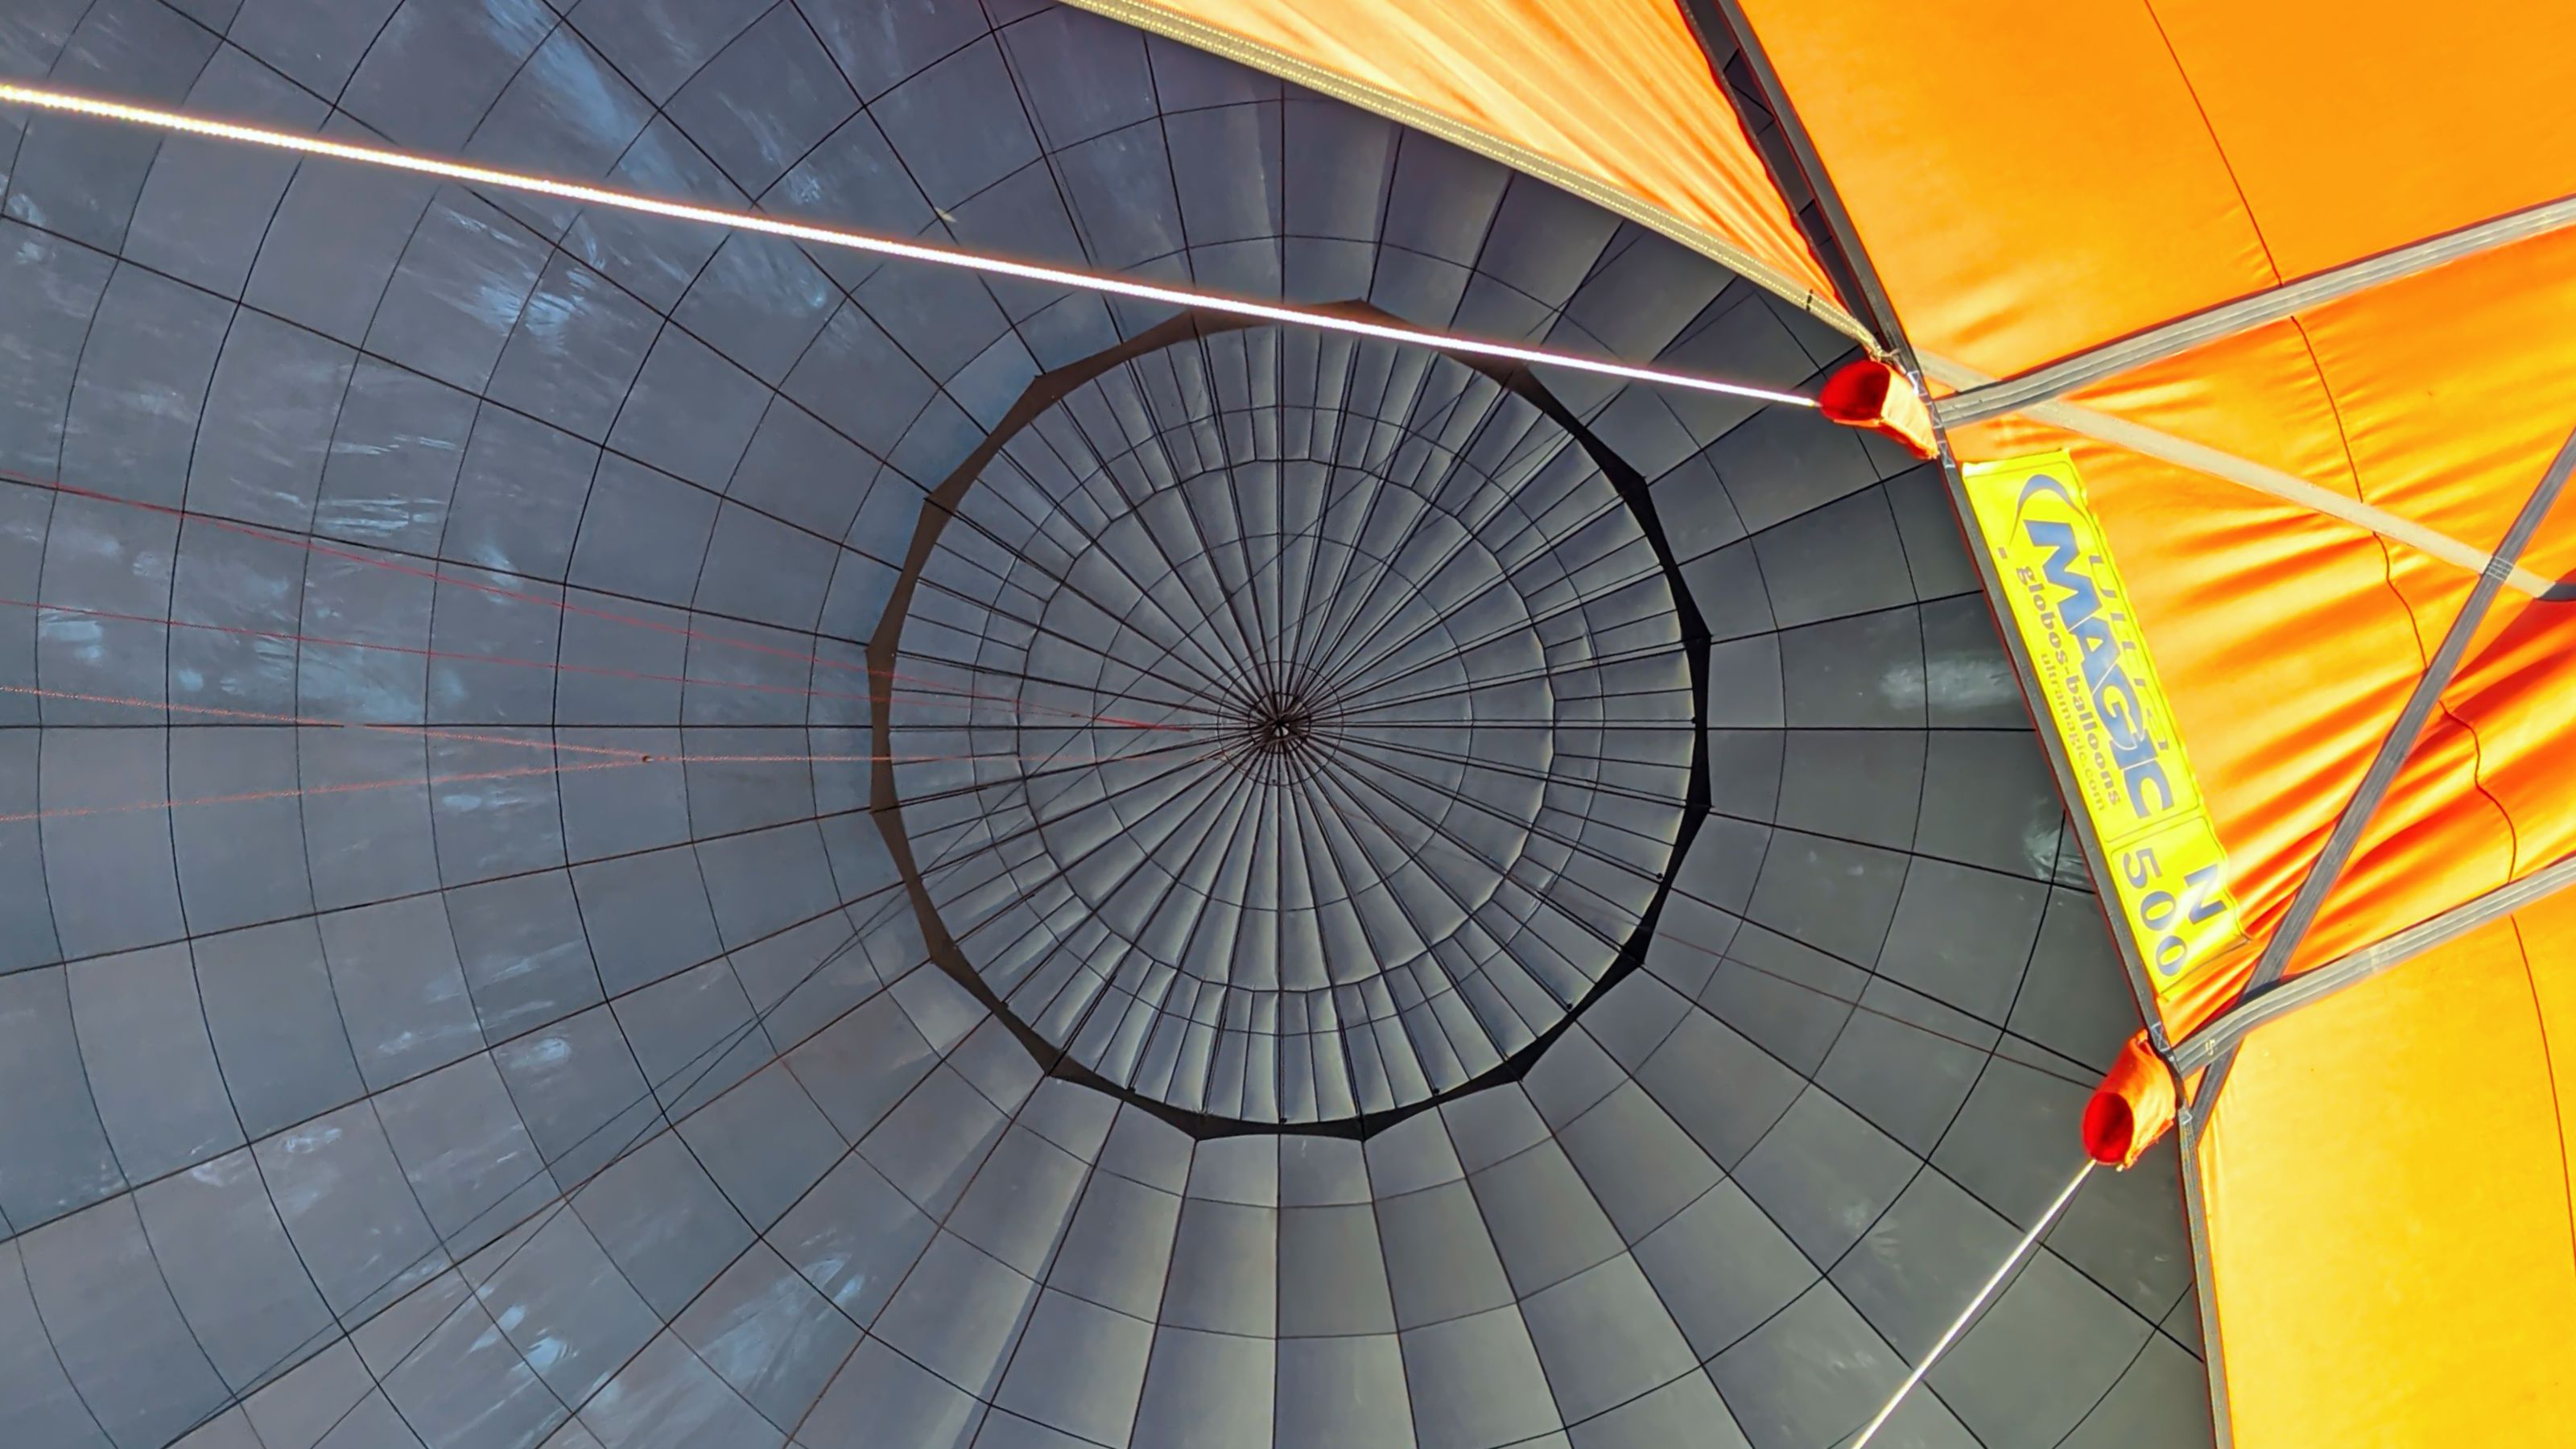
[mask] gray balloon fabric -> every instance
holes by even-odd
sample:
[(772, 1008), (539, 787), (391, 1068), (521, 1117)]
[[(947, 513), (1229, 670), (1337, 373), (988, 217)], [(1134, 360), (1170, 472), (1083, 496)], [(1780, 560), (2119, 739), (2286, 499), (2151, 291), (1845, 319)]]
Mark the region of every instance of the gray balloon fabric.
[[(0, 113), (0, 1388), (11, 1449), (1346, 1446), (1829, 1449), (1865, 1422), (2076, 1165), (2075, 1114), (2135, 1017), (1937, 474), (1812, 414), (1270, 329), (52, 116)], [(1439, 141), (1082, 12), (1016, 0), (13, 0), (0, 15), (0, 73), (106, 94), (1239, 293), (1372, 306), (1410, 322), (1806, 387), (1846, 356), (1842, 340), (1700, 257)], [(2095, 1181), (1877, 1443), (2155, 1449), (2212, 1439), (2171, 1151)]]

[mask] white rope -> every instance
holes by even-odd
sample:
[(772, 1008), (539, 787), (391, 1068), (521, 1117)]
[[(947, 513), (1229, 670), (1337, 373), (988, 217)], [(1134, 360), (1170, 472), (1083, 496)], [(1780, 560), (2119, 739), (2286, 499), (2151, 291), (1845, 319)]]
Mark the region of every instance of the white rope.
[(2096, 1163), (2088, 1159), (1944, 1333), (1846, 1449), (1865, 1449), (1907, 1396), (1979, 1312), (2020, 1261), (2038, 1241), (2091, 1174)]
[(607, 207), (1152, 302), (1525, 364), (1538, 364), (1671, 388), (1744, 397), (1772, 403), (1814, 408), (1813, 398), (1692, 374), (1340, 316), (1318, 311), (989, 256), (965, 250), (774, 218), (756, 213), (708, 207), (438, 159), (381, 147), (357, 145), (15, 84), (0, 84), (0, 102), (427, 175), (471, 185), (505, 188), (593, 206)]

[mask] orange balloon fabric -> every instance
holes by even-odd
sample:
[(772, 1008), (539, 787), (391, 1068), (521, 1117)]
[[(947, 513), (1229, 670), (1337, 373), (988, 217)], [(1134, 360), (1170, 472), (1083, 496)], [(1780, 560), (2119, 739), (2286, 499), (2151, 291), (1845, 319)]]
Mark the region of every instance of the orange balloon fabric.
[(2259, 1029), (2248, 1037), (2197, 1157), (2208, 1223), (2210, 1282), (2225, 1355), (2228, 1416), (2237, 1446), (2535, 1445), (2564, 1442), (2564, 1406), (2576, 1378), (2576, 1255), (2571, 1255), (2570, 1155), (2559, 1103), (2576, 1099), (2576, 900), (2564, 894)]

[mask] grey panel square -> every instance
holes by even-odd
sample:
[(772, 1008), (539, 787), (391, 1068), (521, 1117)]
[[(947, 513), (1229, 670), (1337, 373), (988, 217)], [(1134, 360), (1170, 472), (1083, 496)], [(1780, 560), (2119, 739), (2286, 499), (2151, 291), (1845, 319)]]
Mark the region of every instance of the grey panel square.
[(13, 1407), (16, 1429), (38, 1443), (72, 1446), (76, 1449), (106, 1449), (111, 1443), (78, 1394), (47, 1339), (28, 1288), (17, 1242), (0, 1244), (0, 1392)]
[(294, 1254), (249, 1152), (238, 1150), (189, 1172), (170, 1175), (137, 1191), (135, 1202), (159, 1270), (191, 1332), (233, 1392), (242, 1392), (294, 1359), (333, 1328), (328, 1311)]
[(611, 1005), (618, 1023), (666, 1111), (676, 1117), (692, 1111), (754, 1071), (774, 1055), (730, 966), (719, 959), (637, 989)]
[(1988, 1021), (1998, 1021), (2007, 1013), (2028, 963), (2046, 900), (2046, 888), (2038, 883), (1920, 858), (1913, 862), (1878, 962), (1880, 973)]
[(870, 1325), (933, 1237), (934, 1226), (873, 1168), (854, 1156), (846, 1158), (768, 1231), (766, 1240), (842, 1311), (863, 1327)]
[(1926, 648), (1914, 608), (1899, 608), (1782, 631), (1779, 637), (1787, 723), (1796, 728), (1869, 728), (1922, 725), (1925, 721)]
[(586, 439), (604, 440), (662, 325), (648, 305), (616, 287), (598, 272), (559, 253), (548, 261), (503, 348), (488, 387), (491, 398)]
[(1282, 1139), (1267, 1135), (1246, 1135), (1214, 1138), (1200, 1143), (1192, 1159), (1187, 1196), (1252, 1206), (1274, 1207), (1279, 1204), (1279, 1161)]
[(968, 1449), (984, 1417), (983, 1403), (873, 1338), (863, 1341), (826, 1392), (800, 1432), (801, 1443), (860, 1444), (873, 1434), (925, 1449)]
[(583, 1410), (583, 1421), (608, 1449), (780, 1449), (784, 1439), (673, 1333), (659, 1337), (623, 1369)]
[(331, 439), (333, 418), (342, 403), (356, 358), (352, 348), (254, 312), (236, 317), (217, 364), (189, 472), (189, 506), (211, 513), (298, 529), (310, 522)]
[(839, 66), (864, 99), (872, 100), (891, 86), (985, 33), (986, 23), (982, 12), (940, 4), (935, 0), (802, 0), (798, 7), (819, 34)]
[(680, 1134), (732, 1204), (755, 1228), (766, 1229), (837, 1162), (847, 1146), (783, 1065), (772, 1065), (759, 1071), (705, 1105), (679, 1124)]
[(943, 1219), (957, 1203), (1007, 1124), (1003, 1115), (956, 1072), (943, 1066), (935, 1069), (859, 1143), (859, 1152), (929, 1215)]
[(484, 1044), (444, 911), (435, 899), (416, 897), (322, 916), (319, 923), (333, 988), (360, 1070), (373, 1090), (436, 1068), (482, 1048)]
[[(1049, 149), (1059, 149), (1158, 115), (1158, 108), (1143, 37), (1137, 31), (1073, 7), (1049, 6), (1001, 31), (1001, 43), (1039, 131)], [(852, 0), (824, 7), (838, 12), (862, 9), (869, 0)], [(922, 8), (937, 15), (943, 7), (927, 5)]]
[(1088, 1172), (1080, 1160), (1020, 1125), (1013, 1125), (976, 1172), (975, 1177), (948, 1220), (950, 1229), (1028, 1276), (1045, 1279), (1056, 1245), (1070, 1227), (1077, 1200), (1083, 1193)]
[(574, 869), (573, 883), (601, 976), (612, 996), (715, 956), (720, 949), (693, 851), (672, 849), (605, 861)]
[(1643, 1087), (1628, 1083), (1562, 1131), (1559, 1138), (1577, 1171), (1627, 1243), (1636, 1242), (1719, 1181), (1724, 1173)]
[(345, 1338), (327, 1347), (252, 1394), (245, 1406), (251, 1424), (267, 1443), (311, 1446), (322, 1439), (374, 1389), (365, 1365)]
[(578, 1215), (558, 1209), (545, 1214), (531, 1236), (505, 1254), (477, 1289), (477, 1297), (504, 1334), (559, 1397), (576, 1404), (604, 1385), (620, 1366), (658, 1332), (662, 1323), (596, 1242)]
[(1010, 93), (1011, 83), (996, 42), (987, 40), (968, 46), (928, 67), (871, 104), (871, 111), (934, 206), (948, 206), (965, 199), (1036, 157), (1037, 146), (1016, 106), (997, 114), (990, 98)]
[(1177, 1326), (1252, 1335), (1272, 1335), (1278, 1329), (1277, 1211), (1194, 1199), (1184, 1202), (1170, 1259), (1170, 1279), (1163, 1298), (1161, 1320)]
[(1896, 524), (1883, 490), (1871, 488), (1757, 532), (1750, 545), (1759, 560), (1776, 626), (1787, 628), (1909, 604), (1915, 600)]
[(1616, 1254), (1620, 1249), (1619, 1236), (1560, 1147), (1548, 1142), (1468, 1178), (1517, 1296), (1524, 1297)]
[(1548, 1128), (1525, 1094), (1515, 1086), (1499, 1084), (1488, 1089), (1466, 1094), (1443, 1105), (1441, 1111), (1458, 1164), (1468, 1173), (1475, 1172), (1546, 1140)]
[(748, 195), (760, 195), (795, 161), (857, 109), (857, 99), (794, 6), (777, 6), (754, 22), (690, 79), (668, 103), (668, 113)]
[[(146, 132), (101, 126), (70, 117), (48, 116), (27, 120), (18, 143), (6, 213), (111, 252), (123, 244), (130, 214), (158, 148), (159, 138)], [(172, 9), (135, 0), (106, 0), (83, 16), (47, 76), (53, 83), (78, 90), (114, 92), (142, 104), (179, 104), (215, 47), (214, 37)]]
[(1688, 1013), (1640, 1073), (1639, 1082), (1718, 1164), (1731, 1169), (1798, 1096), (1801, 1081), (1789, 1067), (1731, 1028), (1702, 1012)]
[(361, 116), (399, 144), (450, 152), (460, 147), (510, 78), (557, 22), (555, 10), (533, 0), (505, 0), (464, 10), (407, 0), (372, 41), (339, 100), (350, 114)]
[(1930, 723), (1935, 727), (2029, 729), (2031, 717), (1987, 606), (1982, 597), (1960, 597), (1923, 605), (1921, 612), (1926, 706)]
[[(240, 1145), (245, 1138), (227, 1100), (196, 994), (187, 948), (172, 946), (72, 964), (67, 973), (72, 1018), (78, 1032), (78, 1059), (118, 1163), (132, 1180), (145, 1181)], [(86, 1110), (74, 1112), (75, 1125), (88, 1116)]]
[(1286, 1207), (1321, 1206), (1369, 1203), (1372, 1194), (1363, 1144), (1345, 1138), (1299, 1135), (1279, 1138), (1279, 1202)]
[(831, 910), (840, 900), (814, 827), (798, 824), (706, 841), (695, 850), (721, 935), (728, 945), (739, 946)]
[(59, 475), (63, 481), (118, 497), (163, 504), (178, 504), (209, 384), (233, 307), (225, 301), (133, 267), (123, 267), (111, 278), (92, 324), (65, 420)]
[(752, 1241), (752, 1233), (676, 1137), (666, 1132), (608, 1168), (573, 1197), (574, 1207), (639, 1293), (665, 1320), (674, 1315)]
[[(566, 235), (565, 249), (662, 312), (673, 307), (723, 238), (719, 231), (697, 224), (593, 208), (585, 212)], [(624, 153), (610, 176), (610, 185), (728, 208), (743, 204), (737, 187), (665, 118), (655, 118)], [(748, 12), (730, 4), (720, 7), (739, 23)]]
[(1884, 490), (1903, 544), (1906, 561), (1918, 598), (1933, 599), (1976, 590), (1979, 586), (1966, 537), (1937, 466), (1926, 465), (1909, 469), (1886, 482)]
[(1960, 1420), (1985, 1443), (2057, 1441), (2075, 1428), (2129, 1367), (2154, 1330), (2057, 1258), (2044, 1254), (2036, 1257), (1934, 1369), (1928, 1380)]
[[(296, 740), (289, 730), (179, 729), (169, 734), (169, 774), (173, 798), (209, 799), (274, 790), (284, 797), (178, 810), (168, 816), (175, 843), (179, 885), (190, 928), (198, 934), (309, 913), (313, 905), (308, 873), (279, 863), (301, 861), (306, 853), (301, 819), (290, 791), (295, 789)], [(183, 665), (174, 671), (183, 684), (194, 671)], [(284, 695), (286, 680), (271, 676)]]
[(2027, 974), (2008, 1023), (2015, 1033), (2094, 1068), (2106, 1070), (2119, 1045), (2142, 1024), (2097, 900), (2089, 894), (2052, 888)]
[[(435, 181), (377, 167), (299, 167), (255, 260), (243, 301), (348, 343), (362, 342), (404, 249), (439, 186)], [(336, 117), (322, 127), (324, 135), (365, 145), (374, 138), (344, 117)]]
[(1910, 864), (1901, 854), (1824, 837), (1783, 830), (1774, 834), (1746, 915), (1756, 922), (1855, 963), (1875, 961), (1886, 941)]
[(1084, 1193), (1048, 1279), (1049, 1285), (1141, 1318), (1159, 1319), (1182, 1205), (1178, 1197), (1104, 1171), (1094, 1174)]
[(361, 1102), (255, 1144), (263, 1178), (303, 1262), (335, 1314), (346, 1317), (354, 1310), (375, 1308), (444, 1270), (449, 1261), (413, 1195), (371, 1109)]
[(772, 387), (783, 380), (842, 300), (841, 294), (805, 251), (783, 239), (737, 232), (721, 246), (674, 313), (674, 320), (729, 360)]
[(684, 82), (758, 16), (750, 7), (713, 0), (584, 0), (569, 12), (570, 23), (657, 104), (667, 100)]
[[(495, 166), (569, 179), (591, 179), (603, 175), (651, 117), (645, 100), (573, 28), (559, 27), (545, 38), (480, 119), (465, 154)], [(494, 199), (550, 237), (560, 237), (578, 212), (570, 204), (531, 196), (499, 196)]]
[(393, 274), (366, 334), (370, 351), (465, 390), (478, 391), (486, 383), (547, 259), (545, 245), (491, 205), (453, 189), (432, 200)]
[(1776, 1314), (1819, 1280), (1819, 1273), (1778, 1224), (1736, 1185), (1727, 1182), (1711, 1190), (1639, 1243), (1633, 1257), (1699, 1358), (1712, 1357)]
[(1279, 1449), (1325, 1449), (1329, 1446), (1408, 1446), (1414, 1442), (1400, 1346), (1393, 1335), (1289, 1340), (1279, 1343), (1275, 1442)]
[[(1709, 669), (1709, 722), (1712, 727), (1748, 729), (1776, 729), (1788, 722), (1782, 640), (1769, 634), (1756, 637), (1722, 642), (1711, 647)], [(1813, 723), (1802, 718), (1798, 724)]]
[(1590, 1035), (1578, 1029), (1561, 1035), (1544, 1050), (1523, 1079), (1523, 1089), (1546, 1122), (1558, 1132), (1626, 1081), (1626, 1073)]
[(476, 422), (454, 487), (454, 510), (442, 545), (450, 557), (497, 570), (538, 577), (560, 576), (566, 571), (601, 458), (599, 450), (568, 433), (492, 409), (485, 409)]
[(1869, 977), (1862, 969), (1762, 927), (1749, 924), (1735, 934), (1728, 957), (1710, 975), (1697, 1000), (1702, 1007), (1782, 1063), (1801, 1074), (1815, 1071), (1843, 1030)]
[(1695, 1357), (1635, 1260), (1622, 1256), (1526, 1299), (1520, 1307), (1559, 1409), (1570, 1422), (1611, 1409), (1695, 1368)]
[(2064, 1442), (2068, 1449), (2190, 1449), (2213, 1442), (2213, 1431), (2204, 1366), (2182, 1350), (2159, 1338), (2150, 1338), (2135, 1363)]
[(882, 996), (866, 1004), (796, 1048), (787, 1058), (790, 1067), (846, 1140), (860, 1139), (930, 1070), (934, 1054), (891, 997)]
[(979, 1397), (992, 1395), (1039, 1294), (1037, 1285), (952, 1235), (941, 1233), (933, 1242), (872, 1331), (890, 1346)]
[(1506, 1307), (1406, 1331), (1400, 1338), (1417, 1442), (1427, 1449), (1458, 1449), (1520, 1442), (1558, 1427), (1561, 1421), (1545, 1374), (1518, 1310)]
[(1279, 1287), (1278, 1336), (1285, 1337), (1392, 1332), (1396, 1328), (1385, 1262), (1382, 1258), (1375, 1215), (1366, 1204), (1284, 1209), (1278, 1219)]
[[(317, 533), (350, 541), (415, 551), (435, 549), (446, 526), (477, 405), (471, 396), (436, 381), (367, 357), (353, 366), (346, 397), (340, 402), (311, 525)], [(458, 557), (506, 566), (508, 556), (484, 557), (461, 549)]]
[(225, 34), (229, 41), (309, 89), (325, 95), (336, 95), (355, 69), (361, 56), (400, 0), (368, 0), (351, 4), (327, 3), (323, 0), (244, 0)]
[(26, 1282), (43, 1321), (43, 1332), (70, 1378), (110, 1436), (121, 1444), (161, 1444), (222, 1406), (227, 1390), (183, 1322), (154, 1264), (151, 1247), (131, 1200), (118, 1200), (51, 1223), (27, 1235), (19, 1244)]
[(661, 1122), (658, 1107), (612, 1014), (601, 1006), (495, 1047), (493, 1057), (543, 1158), (563, 1184), (581, 1182), (651, 1134)]
[(1717, 1449), (1742, 1449), (1746, 1442), (1704, 1373), (1692, 1372), (1652, 1392), (1575, 1426), (1571, 1432), (1572, 1449), (1657, 1449), (1664, 1445), (1686, 1442), (1710, 1445)]
[(1196, 1449), (1202, 1446), (1267, 1443), (1272, 1430), (1277, 1348), (1267, 1340), (1198, 1332), (1166, 1326), (1156, 1330), (1132, 1437), (1132, 1449)]
[(675, 1332), (770, 1423), (785, 1431), (798, 1425), (859, 1341), (859, 1330), (766, 1246), (755, 1244), (672, 1323)]
[[(655, 343), (609, 435), (610, 446), (663, 472), (710, 489), (721, 489), (734, 470), (771, 395), (757, 379), (677, 329), (666, 329)], [(707, 505), (682, 501), (667, 488), (642, 490), (644, 501), (636, 506), (675, 516), (644, 525), (700, 529), (697, 537), (702, 547), (704, 525), (679, 523)], [(670, 598), (685, 597), (674, 583), (659, 591), (629, 586), (625, 591)]]
[(2037, 879), (2052, 877), (2059, 853), (2063, 809), (2036, 736), (2025, 732), (1935, 730), (1930, 734), (1924, 797), (1924, 826), (1915, 848), (1925, 853)]
[(838, 539), (848, 531), (877, 471), (876, 461), (802, 408), (783, 401), (773, 403), (763, 417), (731, 481), (727, 496), (793, 524)]
[(1902, 1147), (1822, 1091), (1808, 1090), (1738, 1168), (1736, 1177), (1747, 1193), (1819, 1263), (1833, 1263), (1883, 1213), (1920, 1164)]
[(1926, 734), (1910, 730), (1798, 730), (1785, 732), (1779, 779), (1778, 823), (1804, 831), (1902, 851), (1915, 843), (1918, 817), (1925, 814)]
[(443, 901), (474, 1007), (487, 1035), (499, 1040), (559, 1020), (602, 1000), (601, 984), (567, 873), (550, 871), (450, 890)]
[(259, 1137), (352, 1100), (364, 1090), (342, 1026), (318, 932), (310, 921), (294, 921), (206, 938), (192, 945), (198, 995), (234, 1109), (250, 1132)]
[(1716, 440), (1706, 452), (1750, 530), (1758, 533), (1778, 523), (1865, 488), (1879, 477), (1854, 431), (1832, 424), (1812, 409), (1770, 406)]
[(1456, 1182), (1397, 1197), (1381, 1197), (1376, 1206), (1387, 1271), (1400, 1326), (1408, 1329), (1511, 1303), (1514, 1292), (1472, 1192), (1464, 1183)]
[(1151, 1325), (1060, 1293), (1043, 1291), (1029, 1321), (1024, 1340), (994, 1398), (995, 1406), (1097, 1443), (1117, 1443), (1126, 1437), (1134, 1420), (1155, 1330)]
[(1880, 978), (1864, 988), (1861, 1009), (1854, 1012), (1831, 1048), (1815, 1081), (1883, 1130), (1917, 1153), (1930, 1152), (1968, 1094), (1986, 1060), (1979, 1043), (1990, 1049), (2000, 1035), (1992, 1027)]
[(0, 254), (0, 274), (8, 283), (0, 293), (0, 319), (23, 344), (0, 363), (0, 454), (13, 466), (41, 476), (59, 462), (63, 423), (60, 401), (70, 393), (88, 322), (98, 307), (115, 265), (111, 260), (14, 222), (0, 222), (0, 236), (8, 244)]
[[(1707, 1372), (1747, 1440), (1758, 1449), (1801, 1449), (1847, 1436), (1863, 1425), (1903, 1378), (1906, 1368), (1829, 1284), (1820, 1284), (1710, 1364)], [(1882, 1432), (1895, 1436), (1891, 1442), (1924, 1445), (1928, 1449), (1975, 1449), (1978, 1441), (1957, 1423), (1934, 1395), (1911, 1395)]]
[(380, 1123), (433, 1227), (459, 1257), (481, 1247), (553, 1199), (557, 1192), (490, 1058), (476, 1057), (386, 1091), (374, 1102)]

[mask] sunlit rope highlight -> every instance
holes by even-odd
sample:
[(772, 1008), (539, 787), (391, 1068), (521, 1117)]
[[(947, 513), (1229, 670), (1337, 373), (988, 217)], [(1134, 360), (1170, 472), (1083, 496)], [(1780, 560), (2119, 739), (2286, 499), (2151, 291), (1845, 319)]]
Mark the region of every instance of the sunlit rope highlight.
[(1953, 1342), (1961, 1334), (2088, 1179), (2095, 1164), (2089, 1157), (2001, 1264), (1870, 1421), (1845, 1449), (1864, 1449)]
[(1658, 386), (1806, 407), (1818, 405), (1809, 397), (1692, 374), (1477, 338), (1361, 320), (1313, 310), (990, 256), (966, 250), (566, 182), (379, 147), (353, 144), (16, 84), (0, 84), (0, 102), (107, 120), (545, 196), (584, 205), (618, 209), (1167, 305), (1525, 364), (1538, 364)]

